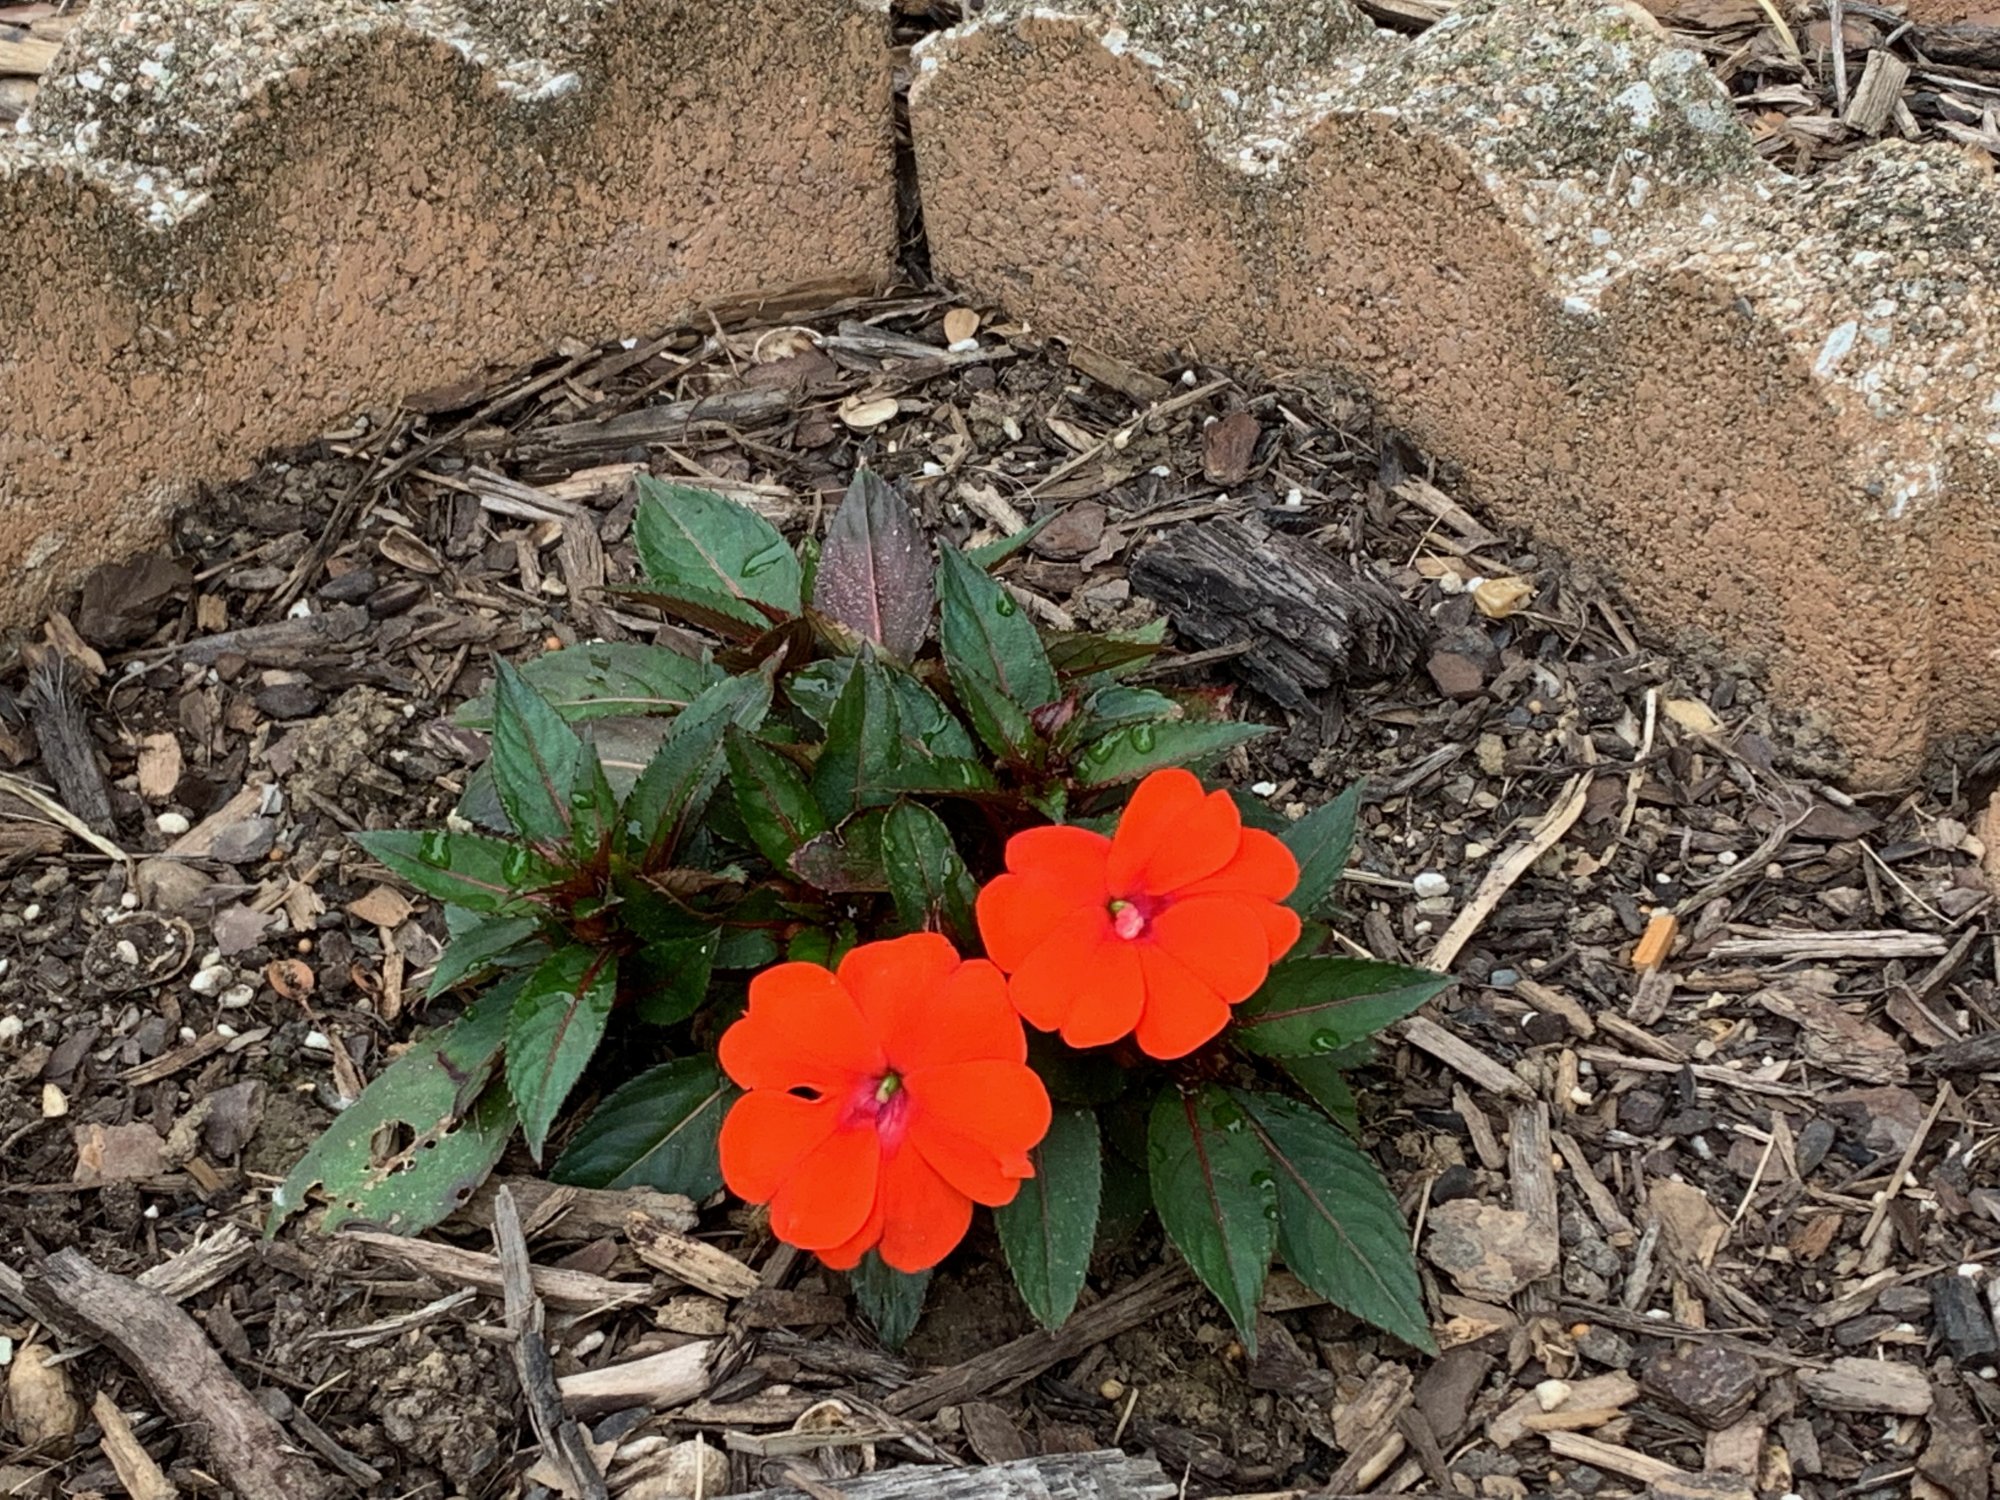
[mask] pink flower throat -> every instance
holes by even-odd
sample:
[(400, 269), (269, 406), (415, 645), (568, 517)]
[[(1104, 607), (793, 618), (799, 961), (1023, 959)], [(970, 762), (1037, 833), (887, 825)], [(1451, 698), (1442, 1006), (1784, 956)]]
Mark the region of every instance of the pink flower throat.
[(1143, 895), (1136, 895), (1131, 897), (1112, 899), (1107, 909), (1112, 919), (1113, 930), (1119, 938), (1129, 941), (1136, 939), (1146, 932), (1164, 903)]
[(899, 1145), (909, 1126), (910, 1096), (900, 1075), (892, 1070), (878, 1077), (862, 1080), (851, 1095), (843, 1112), (842, 1126), (873, 1125), (884, 1149), (892, 1150)]

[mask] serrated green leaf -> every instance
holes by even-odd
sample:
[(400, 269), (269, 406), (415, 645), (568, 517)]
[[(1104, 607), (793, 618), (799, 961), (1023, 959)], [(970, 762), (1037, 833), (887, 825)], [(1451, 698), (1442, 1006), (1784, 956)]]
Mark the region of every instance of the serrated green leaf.
[(886, 1264), (875, 1251), (870, 1250), (848, 1274), (858, 1304), (884, 1346), (892, 1350), (900, 1349), (917, 1325), (932, 1271), (904, 1273)]
[[(1033, 623), (1007, 590), (950, 546), (940, 546), (940, 637), (947, 670), (962, 699), (969, 697), (963, 682), (973, 678), (987, 690), (985, 697), (999, 696), (1024, 714), (1059, 697), (1056, 675)], [(1023, 754), (1025, 745), (993, 746)]]
[(715, 954), (720, 943), (721, 931), (718, 927), (696, 936), (649, 944), (624, 960), (628, 984), (637, 993), (635, 1008), (640, 1019), (651, 1025), (674, 1025), (692, 1015), (707, 997)]
[(1025, 547), (1065, 511), (1061, 509), (1052, 509), (1049, 513), (1017, 532), (994, 541), (965, 549), (964, 556), (982, 571), (990, 572)]
[(521, 843), (481, 834), (438, 831), (376, 831), (356, 833), (354, 839), (366, 852), (419, 891), (468, 910), (499, 915), (524, 915), (534, 911), (531, 895), (559, 883), (560, 870), (546, 858)]
[(1083, 729), (1078, 737), (1097, 737), (1111, 730), (1141, 723), (1154, 723), (1176, 719), (1181, 711), (1174, 699), (1156, 691), (1119, 684), (1110, 684), (1092, 692), (1081, 702), (1079, 715), (1073, 723)]
[(1157, 656), (1164, 647), (1166, 622), (1163, 617), (1131, 631), (1080, 631), (1051, 634), (1046, 643), (1051, 664), (1063, 678), (1089, 678), (1104, 685), (1132, 672)]
[(858, 810), (886, 805), (905, 793), (951, 794), (989, 790), (996, 785), (991, 773), (974, 761), (934, 755), (918, 733), (906, 732), (893, 682), (898, 671), (870, 657), (863, 657), (849, 675), (827, 723), (826, 736), (811, 780), (814, 794), (828, 819), (835, 822)]
[(1350, 1059), (1371, 1046), (1364, 1042), (1360, 1046), (1321, 1056), (1289, 1057), (1278, 1060), (1280, 1067), (1326, 1114), (1350, 1134), (1358, 1137), (1360, 1128), (1358, 1103), (1344, 1075), (1347, 1067), (1355, 1065)]
[(546, 846), (568, 842), (572, 827), (571, 795), (578, 782), (584, 750), (577, 733), (523, 679), (510, 662), (496, 660), (495, 713), (491, 759), (499, 798), (513, 828), (529, 841)]
[(1053, 1330), (1069, 1318), (1084, 1284), (1097, 1231), (1102, 1190), (1102, 1150), (1095, 1113), (1087, 1108), (1056, 1109), (1046, 1138), (1030, 1153), (1036, 1174), (1022, 1183), (1015, 1199), (993, 1211), (1004, 1254), (1024, 1300), (1042, 1326)]
[(911, 660), (929, 632), (934, 592), (929, 542), (910, 507), (894, 489), (871, 470), (859, 468), (828, 526), (811, 594), (815, 609), (901, 661)]
[(938, 931), (962, 947), (970, 946), (977, 934), (972, 908), (978, 890), (945, 825), (934, 813), (919, 805), (902, 801), (889, 810), (882, 825), (880, 845), (883, 868), (900, 923), (906, 931)]
[(1417, 1009), (1453, 982), (1448, 976), (1381, 962), (1340, 957), (1291, 959), (1272, 968), (1264, 985), (1235, 1011), (1235, 1038), (1242, 1046), (1271, 1057), (1304, 1056), (1333, 1052), (1360, 1042)]
[(531, 1154), (539, 1162), (544, 1141), (559, 1109), (601, 1041), (615, 998), (617, 966), (614, 954), (573, 945), (555, 952), (528, 976), (515, 1001), (506, 1031), (505, 1075)]
[(466, 912), (462, 907), (446, 907), (447, 943), (431, 973), (427, 993), (434, 998), (468, 979), (481, 978), (496, 969), (519, 966), (526, 961), (539, 962), (545, 951), (536, 939), (542, 924), (535, 916), (503, 917)]
[(888, 891), (889, 885), (881, 848), (881, 830), (885, 812), (875, 808), (846, 820), (839, 829), (828, 831), (807, 842), (791, 857), (787, 868), (816, 889), (829, 894)]
[[(312, 1188), (322, 1186), (329, 1203), (318, 1227), (328, 1233), (350, 1222), (414, 1236), (444, 1219), (471, 1197), (503, 1153), (517, 1123), (507, 1089), (492, 1080), (500, 1059), (507, 1020), (519, 980), (495, 988), (458, 1019), (416, 1042), (379, 1074), (312, 1144), (273, 1196), (265, 1232), (272, 1233), (304, 1205)], [(376, 1143), (401, 1138), (378, 1159)]]
[[(564, 719), (572, 723), (607, 717), (675, 714), (723, 675), (715, 664), (647, 643), (599, 641), (556, 650), (520, 664), (520, 677)], [(454, 716), (456, 722), (469, 728), (488, 729), (493, 724), (494, 698), (490, 692), (463, 704)]]
[(1188, 1093), (1172, 1086), (1163, 1092), (1152, 1111), (1148, 1133), (1148, 1165), (1154, 1206), (1169, 1237), (1229, 1315), (1248, 1349), (1255, 1352), (1255, 1316), (1276, 1241), (1276, 1203), (1272, 1163), (1260, 1136), (1249, 1127), (1243, 1107), (1219, 1085), (1208, 1084)]
[[(897, 708), (901, 733), (916, 738), (929, 753), (938, 757), (968, 759), (979, 753), (972, 737), (946, 703), (909, 672), (894, 669), (885, 675)], [(853, 656), (817, 660), (785, 680), (786, 693), (794, 705), (824, 731), (857, 662)]]
[(796, 556), (778, 531), (748, 508), (715, 493), (642, 475), (638, 479), (639, 502), (634, 517), (633, 538), (650, 583), (664, 595), (704, 604), (745, 625), (765, 628), (779, 616), (799, 613), (802, 569)]
[(1156, 770), (1212, 762), (1234, 747), (1271, 732), (1271, 726), (1230, 722), (1145, 723), (1114, 731), (1085, 747), (1075, 758), (1074, 773), (1080, 786), (1095, 788), (1136, 781)]
[(792, 854), (809, 840), (826, 831), (828, 824), (805, 778), (790, 759), (732, 725), (726, 733), (725, 747), (736, 808), (754, 844), (775, 867), (785, 868)]
[(1435, 1353), (1408, 1230), (1394, 1196), (1373, 1162), (1345, 1131), (1303, 1104), (1271, 1094), (1237, 1094), (1275, 1171), (1279, 1249), (1287, 1266), (1311, 1291), (1425, 1352)]
[(700, 818), (725, 771), (724, 735), (731, 724), (754, 731), (769, 711), (772, 692), (770, 678), (760, 674), (725, 679), (703, 693), (675, 720), (671, 731), (627, 798), (623, 816), (634, 830), (638, 859), (644, 868), (657, 868), (668, 861)]
[(1353, 843), (1365, 783), (1356, 782), (1336, 798), (1289, 826), (1280, 836), (1300, 866), (1300, 881), (1286, 903), (1303, 916), (1315, 915), (1327, 904), (1346, 867)]
[(557, 1182), (581, 1187), (615, 1189), (643, 1186), (687, 1196), (699, 1202), (723, 1186), (717, 1144), (721, 1122), (740, 1091), (725, 1077), (712, 1056), (678, 1059), (644, 1071), (606, 1097), (580, 1128), (551, 1172)]

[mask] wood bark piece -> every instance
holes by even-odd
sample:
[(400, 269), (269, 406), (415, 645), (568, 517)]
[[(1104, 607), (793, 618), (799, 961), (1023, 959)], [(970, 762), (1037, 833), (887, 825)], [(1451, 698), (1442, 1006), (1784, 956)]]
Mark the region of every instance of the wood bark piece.
[(1529, 836), (1492, 865), (1469, 902), (1449, 926), (1426, 961), (1426, 967), (1446, 972), (1508, 890), (1545, 854), (1560, 842), (1584, 811), (1592, 781), (1590, 773), (1582, 773), (1568, 782), (1555, 805), (1543, 816)]
[(1192, 1296), (1195, 1290), (1188, 1272), (1178, 1265), (1158, 1267), (1119, 1292), (1077, 1312), (1060, 1330), (1029, 1334), (995, 1350), (911, 1383), (881, 1403), (893, 1414), (924, 1420), (943, 1407), (993, 1392), (1014, 1389), (1055, 1364), (1155, 1318)]
[(760, 1278), (755, 1270), (718, 1247), (693, 1238), (639, 1211), (628, 1215), (624, 1227), (628, 1241), (642, 1261), (684, 1283), (719, 1297), (734, 1299), (746, 1297), (760, 1289)]
[(502, 1276), (506, 1326), (513, 1339), (512, 1354), (533, 1429), (543, 1451), (543, 1459), (557, 1472), (562, 1491), (573, 1500), (609, 1500), (604, 1477), (576, 1420), (564, 1410), (543, 1330), (543, 1307), (532, 1288), (527, 1245), (509, 1187), (501, 1185), (494, 1200), (494, 1235)]
[(539, 428), (518, 438), (509, 433), (490, 441), (474, 438), (464, 444), (468, 451), (497, 448), (571, 454), (596, 451), (619, 452), (637, 445), (678, 443), (691, 436), (714, 431), (719, 427), (753, 425), (779, 418), (791, 410), (794, 398), (788, 391), (752, 388), (646, 407), (601, 420), (589, 420)]
[(93, 1401), (92, 1414), (102, 1433), (102, 1449), (130, 1500), (174, 1500), (177, 1491), (139, 1441), (122, 1411), (104, 1392), (98, 1392)]
[(848, 1500), (1168, 1500), (1179, 1492), (1179, 1485), (1164, 1474), (1156, 1458), (1131, 1456), (1116, 1450), (1045, 1455), (983, 1468), (948, 1469), (913, 1465), (846, 1481), (813, 1480), (811, 1490), (785, 1485), (738, 1496), (735, 1500), (818, 1500), (821, 1491)]
[(100, 1268), (72, 1248), (51, 1256), (45, 1267), (45, 1285), (74, 1321), (83, 1325), (144, 1380), (164, 1409), (202, 1446), (223, 1481), (245, 1497), (283, 1497), (287, 1500), (320, 1500), (332, 1493), (330, 1482), (313, 1463), (289, 1448), (285, 1432), (240, 1383), (194, 1320), (165, 1298)]
[(1862, 78), (1842, 118), (1844, 123), (1871, 136), (1881, 136), (1909, 78), (1910, 68), (1902, 59), (1884, 49), (1877, 49), (1870, 52)]
[[(495, 1257), (450, 1246), (374, 1231), (352, 1230), (343, 1236), (403, 1262), (411, 1268), (454, 1284), (471, 1286), (490, 1294), (500, 1294), (503, 1284), (499, 1262)], [(555, 1267), (532, 1267), (531, 1280), (536, 1295), (549, 1304), (573, 1311), (595, 1311), (652, 1300), (658, 1290), (650, 1283), (616, 1281), (585, 1272)]]
[(1399, 676), (1415, 665), (1427, 632), (1419, 615), (1398, 593), (1371, 573), (1351, 569), (1319, 548), (1235, 516), (1175, 527), (1133, 555), (1128, 573), (1133, 589), (1161, 603), (1181, 635), (1210, 648), (1250, 642), (1257, 648), (1239, 659), (1239, 669), (1254, 686), (1285, 707), (1308, 713), (1319, 712), (1321, 695), (1344, 682)]
[(1811, 1400), (1824, 1407), (1839, 1411), (1924, 1416), (1931, 1410), (1934, 1392), (1920, 1367), (1893, 1361), (1851, 1356), (1834, 1359), (1826, 1369), (1803, 1372), (1799, 1378), (1800, 1389)]
[(565, 1406), (580, 1415), (589, 1416), (641, 1405), (657, 1410), (678, 1406), (705, 1394), (710, 1384), (711, 1359), (717, 1340), (699, 1339), (661, 1353), (560, 1378), (556, 1384)]
[(95, 743), (85, 720), (78, 671), (62, 653), (51, 651), (36, 665), (23, 701), (34, 727), (43, 762), (67, 810), (96, 833), (109, 836), (114, 830), (109, 796), (96, 755)]

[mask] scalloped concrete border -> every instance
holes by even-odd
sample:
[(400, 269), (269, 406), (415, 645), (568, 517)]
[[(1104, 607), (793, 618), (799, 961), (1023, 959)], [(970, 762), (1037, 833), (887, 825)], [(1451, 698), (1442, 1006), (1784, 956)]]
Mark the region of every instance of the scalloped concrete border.
[(2000, 476), (1992, 260), (2000, 245), (2000, 196), (1952, 151), (1880, 145), (1823, 178), (1795, 181), (1760, 161), (1706, 66), (1665, 39), (1640, 7), (1579, 0), (1475, 0), (1415, 41), (1380, 34), (1342, 1), (1083, 0), (1054, 9), (996, 0), (980, 19), (920, 44), (911, 106), (931, 247), (942, 276), (1045, 327), (1140, 356), (1188, 346), (1215, 360), (1339, 369), (1356, 377), (1428, 448), (1459, 465), (1490, 509), (1614, 573), (1650, 620), (1767, 663), (1780, 697), (1815, 714), (1850, 752), (1857, 782), (1886, 785), (1910, 774), (1939, 742), (2000, 729)]
[[(1394, 419), (1463, 471), (1484, 503), (1618, 577), (1652, 623), (1767, 662), (1780, 696), (1823, 717), (1865, 784), (1903, 779), (1938, 745), (2000, 727), (2000, 415), (1992, 260), (2000, 244), (2000, 196), (1952, 151), (1881, 145), (1808, 182), (1759, 161), (1713, 77), (1634, 5), (1588, 0), (1474, 0), (1416, 41), (1379, 32), (1346, 0), (993, 0), (978, 19), (919, 45), (911, 103), (927, 229), (945, 277), (1056, 332), (1144, 356), (1181, 347), (1221, 361), (1333, 369), (1364, 382)], [(167, 508), (349, 412), (550, 347), (672, 323), (707, 303), (880, 287), (894, 276), (896, 213), (885, 0), (773, 0), (734, 9), (693, 0), (158, 0), (144, 12), (99, 4), (70, 36), (21, 136), (0, 146), (0, 564), (11, 568), (0, 624), (27, 623), (52, 591), (155, 536)]]
[(0, 143), (0, 558), (12, 565), (0, 622), (18, 624), (93, 565), (146, 544), (195, 482), (237, 477), (269, 449), (308, 440), (343, 413), (539, 355), (565, 337), (596, 339), (671, 325), (707, 305), (781, 294), (833, 295), (887, 286), (896, 258), (890, 64), (882, 0), (718, 5), (696, 0), (258, 0), (154, 0), (143, 10), (100, 2), (68, 37), (20, 134)]

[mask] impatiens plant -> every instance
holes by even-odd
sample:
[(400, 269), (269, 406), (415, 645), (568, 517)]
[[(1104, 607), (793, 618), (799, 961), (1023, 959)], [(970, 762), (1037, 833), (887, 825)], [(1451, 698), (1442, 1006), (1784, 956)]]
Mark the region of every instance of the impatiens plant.
[(465, 994), (463, 1013), (402, 1052), (334, 1122), (274, 1195), (273, 1230), (322, 1189), (325, 1229), (355, 1220), (416, 1234), (468, 1200), (516, 1137), (564, 1183), (734, 1196), (761, 1208), (772, 1234), (845, 1271), (885, 1339), (908, 1333), (930, 1274), (986, 1205), (1024, 1301), (1050, 1327), (1070, 1315), (1100, 1243), (1133, 1228), (1129, 1185), (1141, 1182), (1166, 1234), (1253, 1344), (1257, 1304), (1274, 1258), (1316, 1293), (1422, 1348), (1430, 1343), (1404, 1220), (1365, 1151), (1342, 1071), (1369, 1059), (1369, 1037), (1439, 992), (1440, 976), (1330, 953), (1332, 900), (1353, 836), (1359, 788), (1293, 824), (1195, 775), (1265, 729), (1216, 716), (1213, 696), (1136, 685), (1164, 634), (1043, 631), (994, 574), (1025, 538), (970, 552), (930, 540), (894, 489), (863, 470), (817, 543), (795, 549), (757, 513), (713, 493), (642, 478), (633, 532), (646, 582), (624, 592), (712, 640), (700, 655), (637, 643), (590, 643), (496, 669), (493, 691), (460, 712), (492, 747), (444, 829), (357, 835), (368, 854), (444, 906), (448, 941), (429, 978), (430, 995)]

